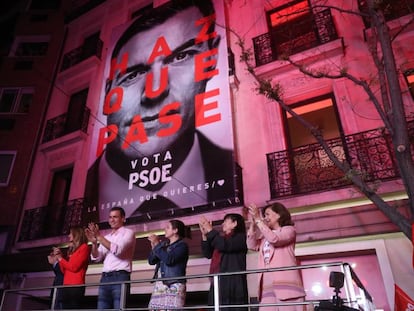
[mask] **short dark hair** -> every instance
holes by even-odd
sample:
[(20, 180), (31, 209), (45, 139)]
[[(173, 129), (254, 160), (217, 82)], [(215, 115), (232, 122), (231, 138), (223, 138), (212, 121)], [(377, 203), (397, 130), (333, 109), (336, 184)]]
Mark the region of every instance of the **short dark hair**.
[(244, 233), (246, 232), (246, 228), (244, 219), (240, 214), (234, 213), (230, 213), (225, 215), (224, 220), (229, 219), (230, 219), (233, 221), (237, 222), (237, 224), (235, 228), (233, 230), (234, 233)]
[[(214, 6), (211, 0), (172, 0), (167, 4), (155, 9), (149, 11), (135, 19), (132, 23), (123, 33), (116, 43), (116, 44), (112, 53), (112, 59), (118, 55), (120, 50), (128, 41), (132, 37), (136, 34), (150, 29), (165, 22), (165, 21), (179, 12), (194, 6), (199, 9), (203, 16), (207, 16), (212, 15), (215, 11)], [(210, 27), (209, 31), (213, 31), (215, 25), (213, 22)]]
[(175, 219), (169, 221), (171, 224), (173, 229), (177, 229), (177, 233), (180, 238), (190, 238), (191, 240), (191, 228), (186, 226), (185, 225), (182, 221)]
[(293, 226), (294, 224), (293, 219), (292, 221), (291, 215), (287, 208), (282, 204), (278, 202), (276, 202), (266, 206), (265, 207), (263, 211), (270, 208), (271, 210), (280, 215), (280, 217), (278, 221), (281, 227), (291, 225)]
[(112, 207), (110, 210), (110, 212), (113, 211), (119, 211), (121, 215), (121, 217), (125, 217), (126, 216), (125, 211), (122, 207), (118, 206), (114, 206), (116, 207)]

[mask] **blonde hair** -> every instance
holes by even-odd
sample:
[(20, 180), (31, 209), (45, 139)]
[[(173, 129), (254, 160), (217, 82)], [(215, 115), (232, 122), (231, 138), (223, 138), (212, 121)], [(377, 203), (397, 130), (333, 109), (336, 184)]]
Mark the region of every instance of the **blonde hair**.
[(83, 228), (78, 226), (76, 226), (70, 228), (70, 231), (73, 237), (73, 245), (69, 247), (68, 251), (68, 255), (72, 254), (79, 246), (83, 244), (88, 242), (86, 235)]

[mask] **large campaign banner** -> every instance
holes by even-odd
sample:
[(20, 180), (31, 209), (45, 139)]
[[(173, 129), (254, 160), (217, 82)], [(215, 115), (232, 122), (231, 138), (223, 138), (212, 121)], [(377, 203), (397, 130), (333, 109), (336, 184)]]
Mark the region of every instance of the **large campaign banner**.
[(223, 0), (208, 0), (172, 1), (144, 13), (125, 25), (113, 29), (112, 41), (108, 49), (98, 113), (94, 128), (85, 194), (90, 218), (100, 222), (107, 221), (110, 208), (120, 206), (124, 208), (127, 217), (149, 219), (172, 216), (175, 211), (186, 209), (196, 212), (200, 209), (213, 208), (219, 202), (235, 197), (233, 138), (228, 73), (228, 61)]

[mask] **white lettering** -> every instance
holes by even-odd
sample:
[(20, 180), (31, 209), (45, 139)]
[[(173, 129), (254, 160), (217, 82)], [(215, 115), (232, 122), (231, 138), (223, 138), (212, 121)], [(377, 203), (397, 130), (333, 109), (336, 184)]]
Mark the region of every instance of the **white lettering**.
[(143, 170), (139, 172), (134, 172), (129, 174), (128, 189), (132, 190), (134, 185), (138, 185), (140, 187), (145, 187), (149, 184), (155, 185), (161, 182), (169, 182), (172, 178), (171, 174), (171, 170), (172, 164), (166, 164), (161, 166), (161, 168), (155, 167), (149, 170)]
[(138, 161), (139, 160), (133, 160), (135, 161), (131, 161), (131, 165), (132, 169), (135, 169), (137, 165)]

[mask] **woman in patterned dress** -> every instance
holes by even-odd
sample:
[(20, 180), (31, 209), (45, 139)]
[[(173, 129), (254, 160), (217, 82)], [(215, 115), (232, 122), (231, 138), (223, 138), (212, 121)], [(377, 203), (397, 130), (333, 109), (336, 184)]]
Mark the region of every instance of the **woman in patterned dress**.
[(165, 310), (183, 307), (185, 303), (186, 291), (186, 279), (182, 278), (173, 279), (176, 277), (182, 277), (186, 275), (186, 269), (189, 256), (189, 249), (187, 244), (184, 240), (185, 237), (191, 238), (190, 229), (185, 226), (183, 222), (179, 220), (170, 220), (165, 227), (165, 241), (161, 241), (157, 235), (152, 234), (147, 238), (151, 243), (152, 249), (148, 257), (148, 261), (150, 265), (156, 265), (154, 278), (169, 278), (166, 280), (160, 281), (156, 281), (151, 297), (148, 308), (152, 310), (160, 309)]

